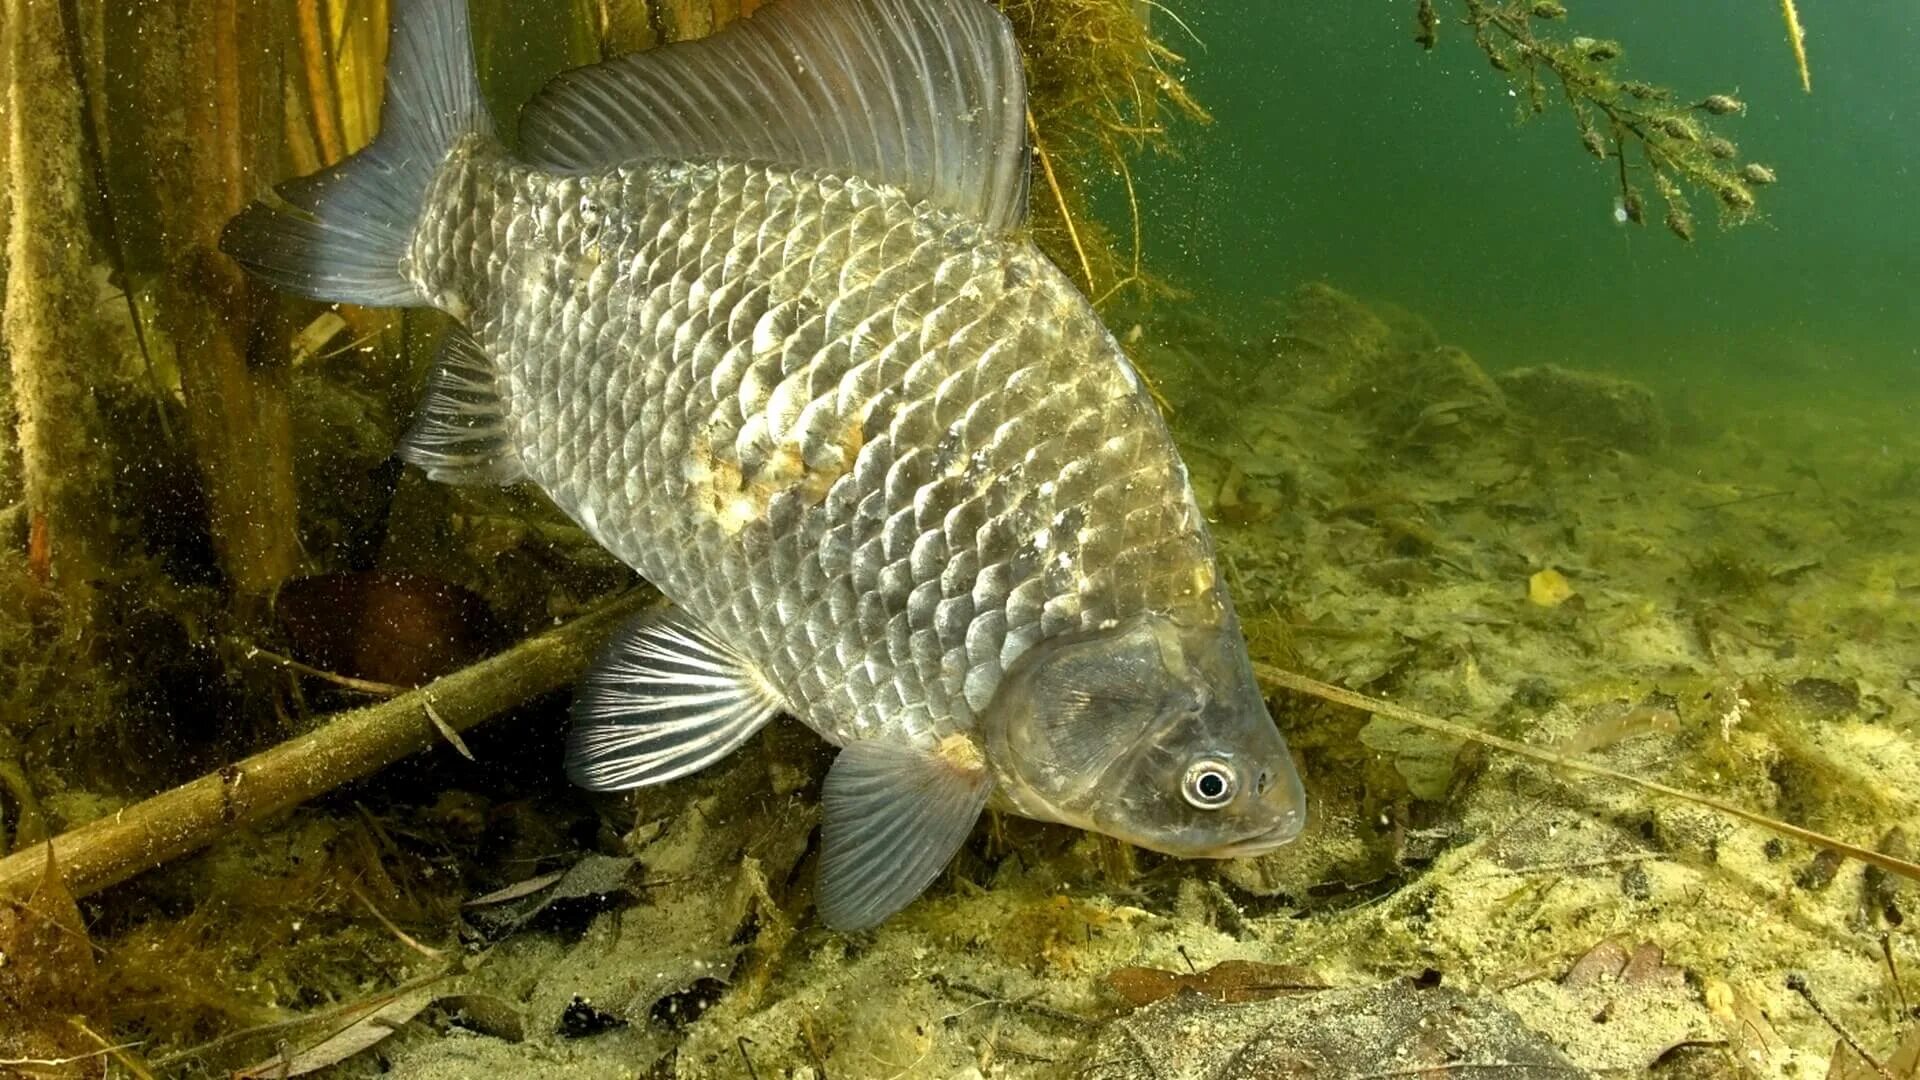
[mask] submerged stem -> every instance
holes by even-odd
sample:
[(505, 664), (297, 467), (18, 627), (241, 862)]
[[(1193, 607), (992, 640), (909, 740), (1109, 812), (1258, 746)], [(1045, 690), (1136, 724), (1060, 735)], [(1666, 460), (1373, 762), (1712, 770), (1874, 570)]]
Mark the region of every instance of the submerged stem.
[(1763, 828), (1831, 850), (1910, 880), (1920, 881), (1920, 865), (1755, 812), (1715, 797), (1649, 780), (1572, 756), (1510, 740), (1256, 661), (1254, 671), (1260, 681), (1464, 740), (1475, 742), (1567, 770), (1604, 777), (1650, 792), (1711, 808)]
[(451, 729), (464, 729), (573, 679), (617, 623), (641, 606), (648, 591), (611, 600), (582, 617), (424, 687), (371, 706), (336, 715), (316, 729), (127, 808), (0, 859), (0, 897), (25, 897), (45, 876), (50, 850), (58, 851), (57, 870), (74, 896), (85, 896), (194, 851), (235, 830), (324, 793), (434, 744), (443, 737), (427, 719), (422, 704), (430, 700)]

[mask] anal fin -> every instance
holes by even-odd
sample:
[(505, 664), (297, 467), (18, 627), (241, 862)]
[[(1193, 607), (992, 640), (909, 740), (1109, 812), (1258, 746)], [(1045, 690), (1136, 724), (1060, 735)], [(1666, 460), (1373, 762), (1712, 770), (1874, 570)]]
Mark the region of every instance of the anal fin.
[(963, 735), (953, 735), (933, 749), (868, 741), (850, 743), (836, 758), (823, 785), (823, 832), (818, 908), (827, 925), (843, 931), (871, 928), (915, 899), (937, 878), (972, 830), (991, 793), (992, 781), (977, 748)]
[(428, 379), (426, 393), (413, 423), (397, 451), (403, 461), (422, 467), (434, 480), (457, 484), (512, 484), (525, 477), (524, 467), (510, 437), (506, 408), (494, 366), (465, 327), (453, 326), (445, 335)]
[(682, 610), (648, 611), (628, 623), (608, 642), (576, 691), (566, 752), (566, 772), (575, 783), (590, 790), (619, 790), (665, 782), (693, 773), (728, 755), (787, 705), (747, 659), (708, 632)]

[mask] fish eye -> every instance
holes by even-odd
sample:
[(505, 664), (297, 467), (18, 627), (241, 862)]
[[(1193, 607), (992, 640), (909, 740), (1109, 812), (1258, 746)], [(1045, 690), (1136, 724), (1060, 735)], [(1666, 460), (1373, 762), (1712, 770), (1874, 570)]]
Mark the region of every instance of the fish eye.
[(1236, 784), (1233, 771), (1226, 763), (1211, 759), (1202, 759), (1190, 765), (1183, 779), (1182, 794), (1190, 804), (1199, 809), (1216, 810), (1228, 805), (1234, 797)]

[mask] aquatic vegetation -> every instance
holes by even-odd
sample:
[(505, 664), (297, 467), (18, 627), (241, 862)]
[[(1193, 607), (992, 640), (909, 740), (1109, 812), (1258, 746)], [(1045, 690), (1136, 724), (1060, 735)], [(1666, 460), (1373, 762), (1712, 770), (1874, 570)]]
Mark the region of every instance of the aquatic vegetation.
[[(1040, 168), (1033, 205), (1036, 239), (1061, 267), (1077, 268), (1090, 297), (1101, 303), (1125, 288), (1147, 285), (1140, 238), (1141, 207), (1136, 199), (1129, 161), (1145, 148), (1166, 148), (1170, 125), (1176, 121), (1208, 122), (1208, 113), (1180, 81), (1185, 58), (1166, 44), (1167, 29), (1154, 30), (1148, 14), (1157, 8), (1163, 22), (1184, 33), (1179, 15), (1161, 5), (1133, 0), (997, 0), (1014, 26), (1026, 62), (1035, 148)], [(1099, 168), (1118, 173), (1127, 193), (1132, 233), (1130, 243), (1116, 243), (1089, 212), (1085, 199), (1086, 180)]]
[[(1548, 29), (1568, 18), (1568, 9), (1556, 0), (1457, 0), (1475, 44), (1522, 95), (1526, 115), (1544, 113), (1551, 99), (1563, 100), (1572, 113), (1582, 148), (1610, 166), (1617, 186), (1617, 214), (1639, 226), (1655, 215), (1648, 207), (1647, 186), (1660, 201), (1660, 217), (1668, 231), (1685, 242), (1694, 239), (1696, 224), (1687, 191), (1703, 192), (1717, 203), (1722, 220), (1738, 224), (1754, 216), (1756, 189), (1776, 182), (1774, 170), (1756, 162), (1739, 163), (1737, 145), (1717, 132), (1713, 123), (1745, 113), (1746, 105), (1730, 93), (1713, 93), (1691, 101), (1666, 87), (1624, 77), (1618, 70), (1623, 48), (1618, 42)], [(1429, 51), (1437, 45), (1440, 19), (1433, 0), (1417, 0), (1415, 40)], [(1787, 0), (1787, 18), (1804, 79), (1805, 67), (1797, 18)]]

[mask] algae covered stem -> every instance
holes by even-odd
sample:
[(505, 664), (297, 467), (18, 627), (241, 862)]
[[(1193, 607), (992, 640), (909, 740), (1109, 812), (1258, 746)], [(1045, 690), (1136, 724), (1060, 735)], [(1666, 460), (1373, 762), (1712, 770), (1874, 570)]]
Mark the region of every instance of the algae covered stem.
[(59, 5), (28, 0), (7, 0), (0, 32), (8, 56), (10, 107), (5, 114), (8, 220), (3, 328), (11, 389), (20, 492), (33, 542), (34, 574), (57, 589), (68, 614), (82, 627), (91, 620), (95, 585), (109, 557), (107, 509), (98, 496), (108, 483), (107, 444), (89, 387), (98, 379), (100, 355), (90, 331), (92, 241), (88, 233), (89, 174), (82, 156), (81, 93), (66, 63), (65, 33)]
[(0, 897), (20, 899), (32, 893), (46, 873), (56, 873), (75, 896), (85, 896), (207, 845), (235, 829), (250, 825), (447, 739), (442, 727), (458, 733), (540, 694), (565, 686), (579, 673), (603, 638), (652, 598), (644, 591), (605, 603), (592, 612), (486, 660), (413, 691), (327, 719), (310, 732), (47, 841), (23, 848), (0, 860)]

